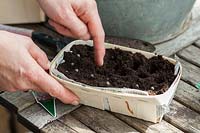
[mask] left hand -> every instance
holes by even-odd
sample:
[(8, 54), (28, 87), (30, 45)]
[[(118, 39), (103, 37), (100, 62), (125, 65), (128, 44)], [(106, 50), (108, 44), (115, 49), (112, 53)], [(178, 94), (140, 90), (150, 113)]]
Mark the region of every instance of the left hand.
[(103, 65), (103, 59), (105, 54), (104, 41), (105, 35), (101, 22), (98, 12), (96, 2), (95, 0), (38, 0), (39, 3), (41, 7), (50, 19), (49, 24), (53, 26), (60, 34), (71, 37), (86, 40), (90, 39), (91, 36), (94, 42), (95, 56), (96, 63), (100, 66)]

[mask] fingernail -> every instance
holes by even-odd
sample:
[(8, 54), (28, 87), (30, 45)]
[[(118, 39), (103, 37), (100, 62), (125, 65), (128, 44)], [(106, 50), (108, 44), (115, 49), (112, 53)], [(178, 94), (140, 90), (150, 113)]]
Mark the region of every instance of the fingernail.
[(101, 60), (100, 59), (99, 66), (103, 66), (103, 61)]
[(75, 105), (79, 105), (79, 102), (75, 100), (76, 101), (74, 101), (70, 104), (77, 106)]

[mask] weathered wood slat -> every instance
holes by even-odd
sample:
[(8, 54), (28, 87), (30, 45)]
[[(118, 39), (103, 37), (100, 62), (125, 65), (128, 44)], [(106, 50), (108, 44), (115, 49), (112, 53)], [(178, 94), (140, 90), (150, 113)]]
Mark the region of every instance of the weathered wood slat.
[(159, 123), (156, 124), (149, 122), (139, 119), (131, 117), (130, 117), (123, 115), (115, 113), (114, 114), (115, 116), (125, 122), (139, 131), (145, 133), (143, 132), (148, 133), (158, 132), (167, 133), (172, 133), (176, 132), (178, 133), (182, 133), (182, 131), (165, 121), (163, 120)]
[(183, 69), (183, 73), (182, 78), (183, 80), (190, 83), (195, 86), (199, 81), (200, 83), (200, 75), (199, 77), (200, 73), (200, 68), (194, 65), (193, 65), (190, 63), (182, 59), (177, 56), (175, 56), (175, 59), (180, 61), (182, 65)]
[(118, 119), (114, 116), (109, 113), (108, 112), (93, 108), (87, 106), (83, 106), (78, 109), (70, 113), (70, 114), (78, 120), (80, 121), (91, 129), (95, 131), (95, 132), (104, 133), (108, 133), (113, 132), (111, 133), (128, 132), (137, 132), (137, 131), (120, 120)]
[(5, 92), (1, 94), (0, 93), (0, 97), (2, 100), (2, 104), (7, 107), (14, 111), (20, 111), (30, 106), (35, 103), (35, 100), (31, 93), (32, 92), (24, 92), (19, 91), (15, 92)]
[(200, 94), (199, 90), (198, 92), (196, 88), (188, 84), (183, 81), (180, 81), (180, 82), (175, 94), (175, 100), (176, 100), (181, 103), (187, 107), (193, 109), (191, 110), (195, 110), (195, 111), (200, 113)]
[(197, 113), (188, 108), (177, 102), (173, 100), (171, 105), (170, 106), (170, 112), (165, 115), (164, 118), (166, 121), (177, 127), (185, 132), (195, 133), (199, 133), (200, 131), (200, 115)]
[(199, 68), (200, 66), (200, 48), (196, 47), (193, 45), (190, 46), (184, 49), (179, 52), (178, 53), (177, 55), (186, 60), (189, 62), (190, 62), (198, 66)]
[[(57, 115), (57, 117), (53, 117), (48, 113), (41, 107), (37, 104), (35, 104), (19, 112), (19, 114), (18, 114), (20, 118), (24, 118), (21, 122), (25, 124), (28, 121), (34, 126), (38, 128), (39, 129), (43, 128), (44, 126), (45, 125), (59, 118), (65, 114), (66, 114), (74, 110), (80, 106), (78, 106), (66, 105), (58, 101), (56, 101)], [(23, 120), (27, 119), (26, 120), (26, 121)]]
[(199, 48), (200, 48), (200, 40), (199, 40), (195, 42), (194, 45)]
[(40, 130), (43, 132), (46, 133), (78, 133), (72, 129), (71, 128), (56, 120), (57, 121), (52, 121), (54, 122), (50, 123)]
[(79, 133), (94, 133), (94, 131), (93, 131), (79, 121), (74, 118), (71, 114), (67, 114), (65, 115), (59, 119), (58, 120), (62, 122), (62, 123), (66, 125), (72, 129), (78, 132)]
[(166, 55), (164, 56), (169, 56), (175, 53), (185, 47), (192, 44), (193, 42), (197, 41), (200, 37), (200, 6), (200, 2), (197, 0), (195, 5), (192, 11), (193, 19), (192, 18), (192, 23), (189, 28), (189, 29), (176, 38), (166, 42), (159, 44), (156, 45), (156, 50), (155, 52), (159, 54)]

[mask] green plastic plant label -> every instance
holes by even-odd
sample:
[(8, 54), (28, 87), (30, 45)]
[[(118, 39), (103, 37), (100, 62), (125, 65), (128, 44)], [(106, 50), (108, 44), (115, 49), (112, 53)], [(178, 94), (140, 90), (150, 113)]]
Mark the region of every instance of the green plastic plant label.
[(55, 98), (52, 97), (46, 93), (44, 93), (32, 91), (32, 93), (36, 101), (39, 105), (43, 107), (43, 109), (45, 109), (51, 116), (56, 117), (57, 115), (56, 111)]
[(199, 82), (195, 85), (198, 90), (200, 90), (200, 82)]

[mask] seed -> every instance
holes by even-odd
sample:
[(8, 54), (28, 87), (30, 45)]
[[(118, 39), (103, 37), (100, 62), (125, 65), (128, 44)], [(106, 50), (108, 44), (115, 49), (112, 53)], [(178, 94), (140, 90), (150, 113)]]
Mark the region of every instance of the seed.
[(155, 89), (152, 85), (151, 89), (154, 90)]
[(140, 85), (136, 84), (136, 87), (139, 88), (139, 86)]
[(68, 73), (68, 70), (64, 71)]
[(74, 63), (72, 61), (71, 65), (74, 66)]
[(94, 74), (89, 75), (92, 77), (94, 77)]
[(79, 70), (77, 69), (74, 70), (77, 72), (79, 72)]
[(110, 85), (110, 82), (108, 81), (105, 83), (108, 85)]
[(73, 53), (73, 51), (68, 51), (71, 53)]
[(80, 54), (77, 54), (78, 57), (80, 57)]

